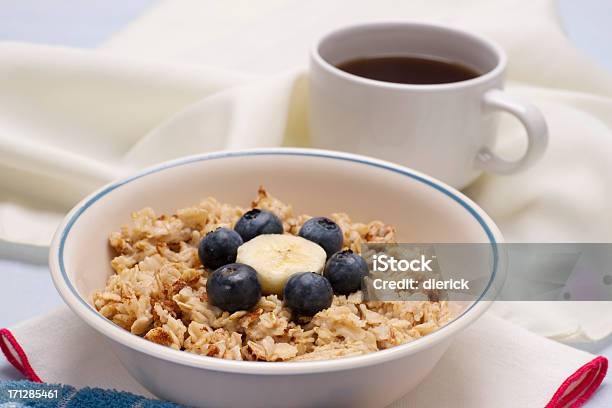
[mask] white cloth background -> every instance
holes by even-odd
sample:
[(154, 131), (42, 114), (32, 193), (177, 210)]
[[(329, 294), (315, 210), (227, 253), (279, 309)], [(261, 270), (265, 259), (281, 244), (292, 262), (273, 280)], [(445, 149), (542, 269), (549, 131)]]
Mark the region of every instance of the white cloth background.
[[(58, 220), (80, 197), (112, 178), (148, 164), (186, 154), (237, 147), (308, 144), (307, 113), (307, 77), (304, 70), (310, 42), (326, 29), (354, 21), (403, 18), (436, 21), (463, 27), (497, 40), (509, 54), (508, 89), (542, 108), (550, 128), (550, 147), (544, 159), (528, 172), (511, 176), (484, 176), (465, 191), (497, 221), (508, 242), (610, 241), (612, 220), (606, 205), (612, 197), (612, 76), (571, 45), (559, 27), (552, 0), (393, 1), (309, 1), (263, 0), (257, 1), (185, 1), (165, 2), (113, 38), (102, 50), (93, 52), (11, 43), (0, 44), (0, 239), (45, 247)], [(596, 341), (612, 333), (612, 307), (604, 303), (513, 304), (497, 305), (497, 313), (537, 333), (563, 341)], [(570, 359), (577, 352), (529, 335), (520, 349), (508, 350), (515, 356), (547, 356), (543, 347)], [(500, 133), (499, 151), (510, 155), (522, 147), (522, 128), (504, 116)], [(493, 336), (507, 324), (491, 317), (474, 328), (483, 339), (483, 346), (495, 343)], [(549, 367), (556, 380), (569, 374), (569, 367)], [(541, 379), (542, 373), (530, 377), (514, 366), (508, 375)], [(536, 370), (529, 363), (522, 370)]]

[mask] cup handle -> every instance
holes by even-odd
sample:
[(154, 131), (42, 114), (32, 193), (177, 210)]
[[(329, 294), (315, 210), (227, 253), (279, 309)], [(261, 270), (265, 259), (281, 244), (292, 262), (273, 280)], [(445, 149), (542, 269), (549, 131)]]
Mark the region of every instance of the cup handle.
[(546, 149), (548, 142), (548, 131), (545, 119), (540, 111), (534, 106), (528, 103), (521, 101), (502, 91), (497, 89), (493, 89), (486, 92), (483, 96), (483, 104), (485, 109), (501, 110), (510, 113), (520, 120), (526, 130), (527, 138), (527, 147), (525, 153), (521, 158), (514, 161), (509, 161), (501, 158), (494, 153), (487, 147), (482, 148), (477, 155), (476, 160), (476, 164), (477, 168), (487, 171), (504, 174), (510, 174), (526, 168), (535, 163), (543, 154)]

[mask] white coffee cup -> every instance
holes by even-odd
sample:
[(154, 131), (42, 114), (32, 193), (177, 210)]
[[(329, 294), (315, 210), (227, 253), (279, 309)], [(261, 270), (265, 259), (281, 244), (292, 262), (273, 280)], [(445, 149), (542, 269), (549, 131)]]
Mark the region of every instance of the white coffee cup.
[[(407, 22), (380, 22), (355, 25), (331, 31), (314, 44), (311, 54), (310, 79), (310, 112), (311, 142), (314, 147), (353, 152), (381, 158), (419, 170), (459, 188), (466, 186), (483, 171), (507, 174), (524, 169), (538, 160), (545, 151), (548, 139), (546, 122), (538, 109), (502, 91), (506, 57), (504, 51), (494, 43), (468, 32), (436, 24)], [(464, 81), (440, 84), (416, 85), (387, 82), (365, 78), (342, 71), (336, 65), (356, 58), (405, 55), (430, 57), (459, 62), (482, 74), (478, 77)], [(519, 119), (526, 129), (527, 147), (521, 158), (514, 161), (504, 160), (489, 149), (495, 139), (497, 123), (496, 111), (505, 111)]]

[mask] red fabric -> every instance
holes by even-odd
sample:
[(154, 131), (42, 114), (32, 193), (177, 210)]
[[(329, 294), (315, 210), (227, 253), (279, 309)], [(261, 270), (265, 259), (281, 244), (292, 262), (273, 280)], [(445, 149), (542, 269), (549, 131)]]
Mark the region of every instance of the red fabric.
[(599, 356), (594, 359), (583, 366), (565, 380), (553, 396), (545, 408), (576, 408), (582, 406), (593, 394), (606, 376), (608, 365), (608, 361), (605, 357)]
[(30, 381), (41, 383), (43, 382), (39, 377), (31, 366), (25, 352), (9, 330), (5, 328), (0, 330), (0, 348), (8, 361)]
[[(608, 365), (608, 360), (604, 357), (598, 356), (580, 368), (566, 379), (557, 390), (545, 408), (577, 408), (583, 405), (593, 394), (606, 376)], [(31, 366), (25, 352), (9, 330), (5, 328), (0, 330), (0, 348), (8, 361), (29, 380), (41, 383), (42, 381)]]

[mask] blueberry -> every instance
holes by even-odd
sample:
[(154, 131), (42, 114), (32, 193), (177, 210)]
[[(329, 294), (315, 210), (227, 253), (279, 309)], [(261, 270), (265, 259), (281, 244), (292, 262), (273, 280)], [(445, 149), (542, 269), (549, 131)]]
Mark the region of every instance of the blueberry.
[(198, 254), (201, 262), (206, 268), (214, 270), (224, 265), (235, 262), (237, 254), (238, 247), (242, 245), (243, 241), (239, 234), (230, 229), (221, 227), (207, 234), (200, 242), (198, 250)]
[(284, 231), (282, 221), (273, 213), (269, 211), (258, 209), (252, 209), (244, 214), (236, 223), (234, 229), (242, 238), (244, 242), (246, 242), (259, 235), (266, 234), (282, 234)]
[(330, 257), (325, 266), (324, 275), (329, 281), (333, 289), (334, 293), (342, 295), (347, 295), (360, 289), (363, 277), (368, 276), (368, 267), (366, 261), (359, 255), (354, 253), (350, 250), (345, 250), (335, 253)]
[(247, 265), (238, 263), (232, 263), (221, 267), (214, 271), (208, 278), (206, 287), (208, 297), (212, 304), (223, 310), (230, 312), (234, 312), (240, 310), (248, 310), (255, 306), (261, 297), (261, 287), (257, 277), (256, 271), (251, 267)]
[(341, 250), (343, 242), (343, 235), (342, 231), (338, 225), (330, 219), (323, 217), (315, 217), (317, 218), (312, 218), (305, 222), (301, 228), (298, 235), (302, 237), (318, 244), (325, 250), (328, 258), (336, 252)]
[(318, 312), (331, 306), (333, 297), (333, 290), (328, 280), (321, 275), (311, 272), (302, 272), (291, 276), (286, 283), (284, 289), (284, 301), (286, 306), (292, 309), (295, 314), (306, 316), (312, 316)]

